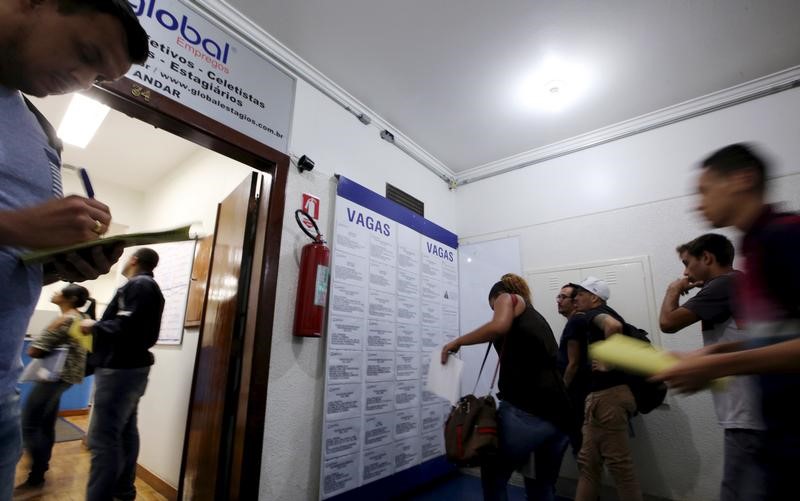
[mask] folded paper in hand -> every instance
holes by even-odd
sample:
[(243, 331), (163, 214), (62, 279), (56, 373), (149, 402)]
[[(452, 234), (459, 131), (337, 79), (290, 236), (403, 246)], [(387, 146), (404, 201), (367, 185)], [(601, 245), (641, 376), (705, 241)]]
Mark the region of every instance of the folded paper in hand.
[(41, 263), (45, 264), (64, 254), (93, 248), (98, 246), (107, 247), (112, 247), (120, 244), (124, 247), (191, 240), (190, 232), (191, 224), (180, 227), (163, 231), (135, 233), (115, 235), (68, 246), (34, 251), (26, 253), (20, 256), (21, 261), (27, 265)]
[(461, 375), (463, 368), (463, 361), (452, 355), (448, 357), (446, 364), (442, 364), (440, 359), (441, 347), (435, 351), (431, 352), (426, 388), (425, 389), (449, 401), (451, 405), (455, 405), (461, 397), (460, 390)]
[(24, 369), (20, 377), (20, 382), (32, 381), (33, 382), (53, 382), (59, 380), (68, 354), (68, 348), (64, 347), (53, 349), (46, 357), (32, 359)]

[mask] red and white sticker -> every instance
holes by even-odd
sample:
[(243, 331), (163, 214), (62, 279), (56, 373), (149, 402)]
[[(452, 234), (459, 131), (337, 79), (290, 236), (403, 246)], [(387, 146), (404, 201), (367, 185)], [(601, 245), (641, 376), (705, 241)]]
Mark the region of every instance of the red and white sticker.
[(313, 195), (308, 193), (302, 193), (302, 210), (309, 214), (314, 220), (319, 220), (319, 211), (320, 201), (319, 197)]

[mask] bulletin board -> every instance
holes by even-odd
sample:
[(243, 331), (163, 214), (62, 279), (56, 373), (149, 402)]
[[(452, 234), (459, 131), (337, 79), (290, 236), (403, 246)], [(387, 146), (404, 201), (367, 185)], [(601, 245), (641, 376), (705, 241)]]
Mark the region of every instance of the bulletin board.
[(191, 278), (192, 266), (195, 253), (195, 240), (153, 245), (147, 246), (159, 254), (159, 262), (153, 272), (155, 280), (161, 289), (165, 302), (160, 331), (157, 344), (178, 345), (182, 343), (184, 321)]
[(450, 407), (450, 403), (425, 390), (426, 373), (432, 356), (437, 356), (443, 344), (459, 335), (459, 290), (457, 236), (399, 205), (341, 176), (337, 191), (332, 249), (332, 263), (326, 346), (325, 384), (320, 475), (320, 499), (359, 499), (376, 498), (368, 491), (399, 493), (454, 468), (444, 460), (443, 424)]

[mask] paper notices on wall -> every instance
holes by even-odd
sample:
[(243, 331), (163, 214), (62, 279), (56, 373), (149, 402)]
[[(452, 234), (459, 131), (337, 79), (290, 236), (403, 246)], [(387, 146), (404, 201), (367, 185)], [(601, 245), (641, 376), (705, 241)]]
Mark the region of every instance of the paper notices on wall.
[(458, 297), (457, 236), (341, 176), (337, 192), (326, 350), (326, 371), (320, 499), (326, 499), (388, 476), (444, 454), (443, 424), (449, 410), (449, 402), (426, 389), (432, 350), (458, 335)]
[(184, 323), (196, 241), (190, 241), (160, 244), (149, 246), (159, 254), (159, 262), (153, 272), (154, 278), (161, 289), (165, 302), (159, 336), (157, 344), (181, 344), (183, 335)]

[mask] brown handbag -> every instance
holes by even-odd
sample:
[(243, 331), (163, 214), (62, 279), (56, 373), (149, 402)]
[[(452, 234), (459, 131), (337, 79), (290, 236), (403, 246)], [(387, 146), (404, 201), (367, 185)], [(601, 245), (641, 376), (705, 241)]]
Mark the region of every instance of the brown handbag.
[(500, 359), (497, 364), (488, 395), (481, 397), (476, 397), (474, 393), (493, 343), (489, 343), (479, 373), (473, 393), (462, 397), (452, 409), (445, 424), (445, 448), (447, 460), (461, 467), (472, 466), (480, 466), (481, 462), (495, 454), (498, 448), (498, 434), (495, 399), (491, 394), (498, 372)]

